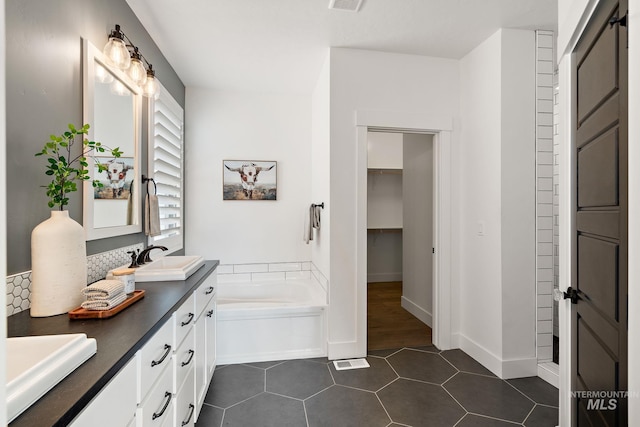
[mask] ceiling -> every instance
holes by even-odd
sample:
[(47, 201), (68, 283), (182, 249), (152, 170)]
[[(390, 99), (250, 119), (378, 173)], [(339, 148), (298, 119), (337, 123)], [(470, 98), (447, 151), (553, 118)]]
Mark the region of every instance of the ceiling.
[(364, 0), (359, 13), (328, 9), (329, 0), (126, 0), (173, 67), (185, 85), (218, 89), (248, 90), (308, 93), (312, 91), (329, 47), (344, 47), (460, 59), (499, 28), (544, 29), (556, 30), (557, 0)]

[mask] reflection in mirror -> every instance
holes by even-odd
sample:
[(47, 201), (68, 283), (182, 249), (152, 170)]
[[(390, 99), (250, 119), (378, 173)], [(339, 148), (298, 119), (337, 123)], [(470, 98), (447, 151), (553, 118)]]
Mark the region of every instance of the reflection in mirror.
[[(88, 160), (92, 180), (97, 179), (102, 183), (102, 187), (93, 187), (90, 181), (85, 182), (83, 213), (85, 231), (88, 240), (133, 233), (141, 231), (139, 182), (140, 160), (139, 156), (141, 95), (137, 86), (131, 82), (126, 74), (108, 65), (99, 50), (85, 40), (84, 45), (85, 60), (84, 77), (84, 122), (91, 124), (89, 138), (111, 148), (118, 147), (123, 154), (120, 158), (96, 155)], [(107, 168), (104, 172), (98, 172), (98, 163)]]

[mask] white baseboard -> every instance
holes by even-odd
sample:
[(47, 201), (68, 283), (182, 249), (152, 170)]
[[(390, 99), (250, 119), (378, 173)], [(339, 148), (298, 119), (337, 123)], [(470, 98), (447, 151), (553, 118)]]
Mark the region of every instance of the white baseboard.
[(402, 281), (403, 275), (402, 277), (402, 272), (397, 272), (395, 273), (371, 273), (367, 275), (367, 283), (391, 282)]
[(364, 353), (359, 350), (359, 346), (357, 341), (351, 341), (347, 342), (327, 342), (327, 356), (329, 360), (346, 359), (364, 357), (366, 357), (366, 350), (365, 348)]
[(537, 376), (557, 388), (559, 388), (559, 368), (558, 364), (551, 362), (546, 362), (538, 364), (538, 374)]
[(504, 360), (495, 355), (491, 352), (467, 337), (461, 334), (457, 334), (457, 340), (460, 348), (465, 352), (492, 372), (501, 379), (506, 379), (537, 376), (537, 360), (535, 357), (527, 358)]
[(406, 310), (428, 326), (432, 328), (432, 314), (427, 311), (407, 298), (403, 296), (401, 298), (401, 306)]

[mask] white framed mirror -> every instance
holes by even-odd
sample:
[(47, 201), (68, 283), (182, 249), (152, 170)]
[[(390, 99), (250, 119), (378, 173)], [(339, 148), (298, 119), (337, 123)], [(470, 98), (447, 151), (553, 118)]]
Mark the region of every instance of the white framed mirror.
[[(118, 147), (123, 155), (119, 158), (115, 159), (107, 153), (92, 153), (87, 159), (91, 179), (83, 183), (83, 224), (87, 241), (141, 232), (141, 166), (140, 162), (142, 97), (140, 88), (122, 71), (108, 64), (102, 52), (88, 41), (83, 38), (83, 123), (90, 124), (88, 139), (101, 143), (105, 146), (112, 148)], [(101, 181), (103, 187), (93, 187), (92, 182), (95, 178)], [(107, 167), (107, 172), (98, 172), (98, 162)]]

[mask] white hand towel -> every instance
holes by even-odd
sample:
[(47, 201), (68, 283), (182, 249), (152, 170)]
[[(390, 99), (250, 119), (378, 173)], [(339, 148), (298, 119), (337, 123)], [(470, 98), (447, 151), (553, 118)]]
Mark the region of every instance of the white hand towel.
[(82, 289), (81, 292), (84, 295), (86, 299), (91, 300), (95, 299), (100, 300), (107, 300), (119, 294), (124, 292), (124, 283), (119, 280), (101, 280)]
[(81, 305), (82, 308), (89, 310), (108, 310), (113, 308), (121, 304), (127, 299), (127, 295), (123, 292), (117, 295), (116, 295), (109, 299), (95, 299), (84, 301)]
[(159, 211), (159, 206), (158, 199), (157, 195), (147, 194), (145, 198), (145, 222), (144, 226), (146, 235), (152, 237), (157, 236), (161, 234)]

